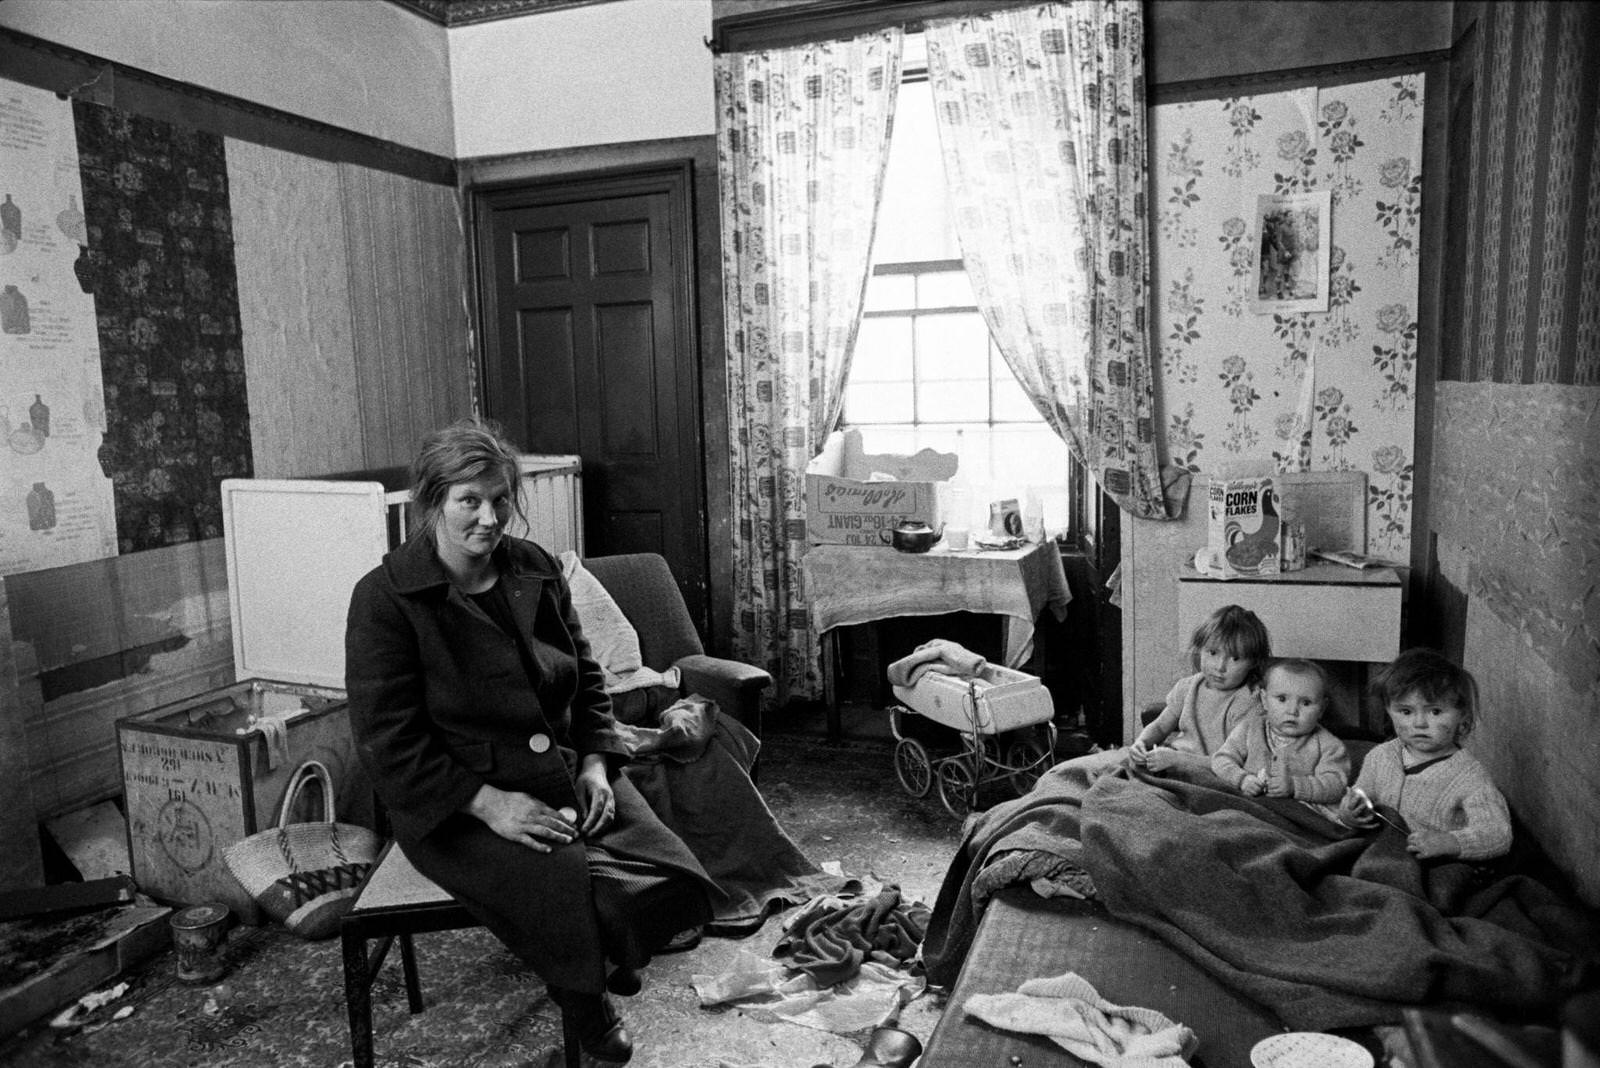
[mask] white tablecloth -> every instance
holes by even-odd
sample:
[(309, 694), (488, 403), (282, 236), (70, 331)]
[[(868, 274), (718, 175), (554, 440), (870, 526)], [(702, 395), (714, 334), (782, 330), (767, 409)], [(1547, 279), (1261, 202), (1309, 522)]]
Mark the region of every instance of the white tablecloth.
[(1058, 619), (1064, 618), (1071, 598), (1056, 543), (1047, 541), (1015, 550), (997, 551), (935, 549), (925, 554), (906, 554), (890, 548), (832, 545), (814, 545), (801, 561), (802, 579), (813, 626), (820, 635), (835, 627), (909, 615), (933, 615), (963, 611), (1007, 616), (1005, 665), (1015, 667), (1026, 661), (1031, 651), (1035, 619), (1048, 607)]

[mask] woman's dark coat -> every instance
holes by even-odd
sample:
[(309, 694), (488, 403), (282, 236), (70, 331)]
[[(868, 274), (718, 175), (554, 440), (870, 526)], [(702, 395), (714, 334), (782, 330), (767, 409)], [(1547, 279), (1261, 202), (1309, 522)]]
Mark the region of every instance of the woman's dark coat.
[[(530, 677), (516, 643), (479, 606), (452, 585), (429, 536), (415, 536), (359, 581), (352, 595), (346, 634), (346, 681), (355, 746), (391, 819), (395, 837), (417, 868), (460, 900), (548, 983), (578, 990), (599, 990), (605, 962), (594, 917), (586, 848), (685, 874), (714, 892), (714, 885), (684, 844), (665, 827), (624, 777), (614, 772), (629, 755), (611, 713), (600, 670), (590, 655), (558, 564), (547, 551), (529, 542), (506, 537), (494, 554), (519, 631), (528, 638), (538, 677)], [(483, 784), (526, 792), (555, 807), (576, 805), (573, 776), (584, 754), (607, 753), (618, 810), (612, 825), (586, 843), (579, 839), (546, 855), (502, 838), (463, 810)], [(554, 741), (542, 754), (529, 744), (540, 734)], [(684, 928), (705, 920), (701, 915), (685, 917)]]

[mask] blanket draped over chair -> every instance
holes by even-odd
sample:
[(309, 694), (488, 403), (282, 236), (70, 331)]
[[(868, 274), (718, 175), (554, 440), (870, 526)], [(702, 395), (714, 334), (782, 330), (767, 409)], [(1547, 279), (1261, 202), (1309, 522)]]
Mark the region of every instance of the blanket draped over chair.
[(1568, 893), (1558, 875), (1518, 853), (1493, 867), (1456, 862), (1420, 862), (1406, 852), (1404, 836), (1387, 826), (1374, 834), (1349, 831), (1290, 800), (1243, 797), (1206, 771), (1155, 776), (1090, 758), (1057, 765), (1028, 795), (993, 808), (973, 822), (939, 893), (923, 949), (931, 983), (953, 983), (972, 938), (982, 904), (979, 878), (990, 859), (1026, 850), (1083, 868), (1110, 914), (1152, 931), (1225, 983), (1273, 1010), (1290, 1028), (1314, 1030), (1398, 1023), (1405, 1006), (1459, 1004), (1507, 1013), (1544, 1014), (1597, 977), (1593, 918)]
[(704, 699), (691, 697), (662, 710), (656, 728), (624, 727), (636, 756), (624, 772), (662, 821), (683, 840), (720, 889), (708, 933), (738, 937), (755, 931), (772, 912), (842, 888), (846, 880), (823, 871), (810, 861), (775, 819), (748, 775), (760, 745), (752, 733)]

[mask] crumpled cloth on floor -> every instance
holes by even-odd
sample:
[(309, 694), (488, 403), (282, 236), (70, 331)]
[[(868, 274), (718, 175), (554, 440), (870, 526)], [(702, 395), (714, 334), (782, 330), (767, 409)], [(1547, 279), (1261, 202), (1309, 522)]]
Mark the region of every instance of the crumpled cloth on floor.
[(786, 932), (773, 951), (774, 957), (789, 957), (791, 967), (811, 975), (819, 986), (829, 986), (852, 978), (868, 959), (893, 967), (906, 964), (915, 958), (932, 910), (920, 902), (903, 902), (898, 886), (885, 886), (868, 900), (824, 896), (808, 901), (786, 925)]
[(695, 974), (690, 978), (704, 1008), (725, 1004), (735, 1005), (745, 1015), (763, 1022), (786, 1022), (846, 1036), (878, 1025), (894, 1005), (903, 987), (909, 986), (919, 994), (926, 983), (921, 977), (909, 977), (904, 971), (872, 961), (865, 962), (853, 978), (830, 987), (819, 987), (812, 976), (742, 948), (730, 969), (717, 975)]
[(1058, 976), (1026, 980), (1015, 993), (972, 995), (962, 1008), (984, 1022), (1004, 1030), (1046, 1036), (1078, 1058), (1115, 1068), (1182, 1068), (1199, 1044), (1191, 1029), (1150, 1008), (1113, 1005), (1102, 998), (1092, 984), (1075, 973), (1068, 972)]
[(788, 921), (770, 960), (742, 950), (732, 969), (720, 975), (694, 975), (692, 981), (703, 1007), (732, 1002), (757, 1019), (780, 1019), (844, 1035), (877, 1024), (887, 1012), (899, 990), (909, 985), (921, 990), (925, 980), (911, 977), (906, 969), (915, 958), (931, 911), (921, 901), (904, 902), (898, 887), (872, 885), (848, 894), (824, 894), (807, 901)]
[(887, 677), (890, 683), (897, 686), (912, 686), (925, 674), (931, 671), (960, 676), (977, 675), (987, 664), (987, 659), (948, 639), (934, 639), (919, 646), (910, 654), (890, 664), (887, 670)]

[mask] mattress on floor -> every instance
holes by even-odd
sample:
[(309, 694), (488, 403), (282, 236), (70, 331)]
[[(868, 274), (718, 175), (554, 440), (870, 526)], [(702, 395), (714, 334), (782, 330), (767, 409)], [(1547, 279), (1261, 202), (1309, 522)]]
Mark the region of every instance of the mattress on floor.
[(1012, 992), (1026, 979), (1076, 972), (1093, 984), (1104, 999), (1116, 1004), (1145, 1006), (1189, 1026), (1199, 1038), (1199, 1048), (1190, 1063), (1196, 1068), (1234, 1068), (1251, 1064), (1250, 1049), (1263, 1038), (1283, 1030), (1275, 1017), (1262, 1006), (1229, 990), (1151, 933), (1113, 918), (1099, 905), (1068, 898), (1043, 899), (1024, 888), (1009, 888), (996, 896), (985, 911), (974, 942), (918, 1068), (969, 1068), (976, 1065), (1008, 1066), (1016, 1056), (1026, 1068), (1074, 1068), (1086, 1064), (1046, 1038), (1005, 1032), (983, 1023), (961, 1010), (966, 999), (974, 994)]

